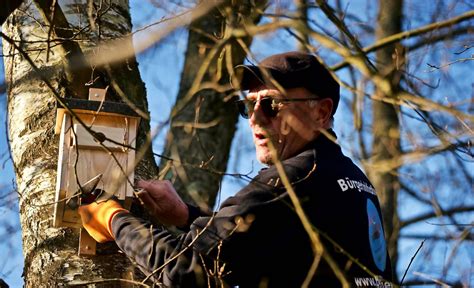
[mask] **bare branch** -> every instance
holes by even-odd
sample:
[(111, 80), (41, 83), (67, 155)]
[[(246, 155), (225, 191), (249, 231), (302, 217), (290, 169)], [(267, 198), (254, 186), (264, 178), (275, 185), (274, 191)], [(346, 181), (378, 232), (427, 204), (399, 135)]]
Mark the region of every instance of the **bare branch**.
[(87, 284), (92, 284), (90, 285), (96, 284), (109, 285), (114, 285), (114, 284), (120, 286), (122, 285), (127, 286), (127, 284), (132, 284), (134, 288), (136, 286), (135, 285), (143, 287), (151, 287), (151, 286), (141, 282), (125, 279), (117, 278), (113, 278), (111, 279), (105, 279), (90, 281), (86, 281), (72, 284), (72, 283), (68, 284), (68, 286), (74, 287), (78, 286), (82, 287), (86, 286), (90, 286)]
[(168, 25), (157, 31), (148, 33), (146, 39), (137, 43), (132, 47), (126, 44), (130, 40), (126, 39), (118, 39), (98, 46), (96, 52), (92, 54), (88, 54), (87, 58), (93, 66), (100, 66), (106, 64), (112, 64), (133, 56), (144, 51), (157, 43), (162, 39), (173, 31), (207, 14), (212, 9), (221, 3), (223, 1), (212, 1), (212, 3), (208, 2), (203, 2), (198, 6), (192, 9), (191, 13), (183, 13), (182, 16), (171, 19), (168, 21)]
[(446, 278), (448, 271), (452, 264), (459, 249), (462, 245), (463, 244), (465, 239), (471, 235), (470, 230), (471, 232), (471, 227), (466, 227), (459, 236), (450, 253), (450, 254), (445, 262), (442, 274), (442, 278)]
[(431, 201), (422, 197), (416, 191), (409, 187), (405, 184), (401, 182), (400, 183), (401, 191), (404, 191), (415, 199), (425, 204), (430, 205), (432, 204)]
[[(459, 282), (450, 282), (446, 281), (442, 282), (436, 279), (429, 280), (419, 279), (410, 279), (405, 282), (404, 287), (419, 286), (425, 286), (430, 285), (432, 288), (435, 284), (442, 285), (443, 288), (450, 287), (465, 287)], [(416, 275), (417, 272), (413, 273)], [(439, 286), (434, 286), (437, 287)]]
[(57, 1), (51, 0), (36, 0), (34, 1), (42, 15), (43, 19), (48, 23), (56, 35), (64, 39), (69, 39), (63, 41), (60, 46), (64, 50), (66, 69), (65, 69), (70, 87), (71, 93), (75, 94), (78, 98), (87, 99), (88, 89), (85, 84), (88, 83), (91, 78), (93, 73), (91, 68), (87, 63), (82, 50), (77, 42), (73, 41), (74, 35), (73, 31), (68, 22)]
[(424, 159), (428, 156), (438, 154), (447, 151), (458, 149), (460, 147), (469, 147), (470, 142), (449, 143), (450, 142), (433, 147), (431, 147), (414, 151), (404, 151), (403, 154), (393, 158), (383, 160), (373, 161), (371, 158), (364, 162), (364, 165), (378, 171), (382, 171), (387, 172), (400, 167), (407, 164), (418, 162)]
[[(435, 241), (458, 241), (460, 237), (456, 237), (452, 235), (438, 235), (418, 234), (400, 234), (400, 237), (406, 239), (413, 239), (413, 240), (417, 239)], [(474, 233), (471, 233), (463, 240), (474, 241)]]
[(468, 57), (470, 58), (465, 58), (457, 59), (453, 61), (443, 64), (439, 65), (435, 65), (428, 63), (427, 64), (431, 69), (427, 72), (433, 72), (433, 71), (441, 69), (452, 65), (456, 63), (471, 61), (473, 61), (474, 59), (474, 57)]
[[(451, 26), (465, 21), (474, 17), (474, 11), (469, 11), (459, 16), (449, 19), (445, 21), (433, 23), (419, 28), (408, 31), (401, 32), (385, 38), (372, 45), (365, 48), (363, 50), (366, 54), (391, 44), (417, 36), (434, 30), (443, 28)], [(345, 67), (351, 63), (346, 60), (342, 62), (331, 67), (335, 71)]]
[(400, 282), (400, 286), (402, 286), (407, 273), (412, 263), (423, 246), (423, 245), (425, 241), (424, 239), (419, 246), (415, 253), (411, 259), (408, 265)]
[[(473, 28), (469, 26), (465, 26), (455, 29), (450, 29), (440, 33), (434, 35), (430, 35), (430, 37), (424, 38), (417, 42), (413, 44), (409, 45), (406, 46), (408, 52), (409, 51), (413, 51), (418, 49), (422, 47), (426, 47), (426, 45), (433, 44), (437, 42), (442, 41), (449, 39), (453, 39), (455, 37), (460, 35), (472, 33)], [(465, 48), (461, 51), (453, 54), (459, 55), (468, 50), (469, 50), (469, 47), (463, 47)]]
[[(455, 286), (450, 283), (446, 282), (447, 281), (443, 279), (439, 279), (427, 274), (420, 272), (415, 271), (413, 274), (421, 277), (432, 281), (431, 285), (432, 284), (435, 283), (442, 286), (444, 288)], [(426, 282), (424, 283), (428, 283), (430, 282)]]
[(376, 68), (366, 56), (366, 52), (362, 49), (360, 44), (358, 40), (349, 30), (343, 21), (338, 18), (333, 12), (331, 7), (325, 1), (321, 0), (316, 0), (317, 4), (320, 6), (321, 10), (325, 13), (329, 20), (335, 24), (342, 33), (348, 37), (352, 45), (354, 50), (362, 57), (364, 57), (367, 64), (371, 69), (375, 70)]
[[(409, 225), (438, 216), (437, 212), (429, 212), (427, 213), (421, 214), (414, 217), (400, 222), (400, 227), (403, 228)], [(473, 212), (474, 210), (474, 205), (469, 205), (471, 206), (464, 206), (456, 207), (440, 211), (444, 214), (441, 216), (449, 216), (458, 213), (469, 212)], [(474, 224), (469, 224), (472, 225)]]

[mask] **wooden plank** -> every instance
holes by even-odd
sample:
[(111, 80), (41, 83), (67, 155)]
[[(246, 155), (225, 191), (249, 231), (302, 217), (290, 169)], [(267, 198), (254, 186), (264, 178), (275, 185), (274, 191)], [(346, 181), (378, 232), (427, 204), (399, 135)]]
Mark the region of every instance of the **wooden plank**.
[[(129, 118), (128, 133), (128, 137), (129, 145), (132, 147), (136, 147), (137, 129), (138, 129), (139, 119), (133, 118)], [(129, 178), (133, 184), (134, 180), (134, 172), (136, 164), (135, 161), (136, 154), (135, 151), (131, 151), (131, 152), (127, 154), (128, 159), (127, 160), (128, 167), (127, 168), (128, 173), (129, 177)], [(134, 191), (133, 187), (128, 182), (127, 185), (126, 193), (125, 197), (129, 197), (131, 198), (135, 197), (133, 193)]]
[(56, 187), (55, 202), (53, 216), (53, 224), (55, 227), (59, 227), (63, 226), (62, 222), (64, 214), (64, 208), (65, 204), (64, 199), (66, 196), (66, 189), (68, 168), (69, 150), (68, 146), (65, 139), (69, 138), (68, 137), (67, 133), (70, 123), (66, 117), (61, 118), (62, 122), (62, 126), (60, 136), (59, 146), (58, 153), (59, 153), (58, 158)]
[(97, 243), (89, 234), (85, 229), (81, 228), (80, 231), (79, 245), (78, 254), (81, 255), (96, 255), (96, 243)]
[[(87, 126), (103, 126), (108, 127), (121, 128), (125, 129), (128, 126), (129, 118), (121, 115), (109, 114), (99, 113), (99, 114), (88, 111), (81, 111), (77, 114)], [(73, 124), (79, 124), (78, 121), (73, 119)]]
[[(81, 124), (75, 124), (73, 125), (75, 133), (72, 134), (73, 145), (78, 145), (80, 149), (104, 149), (101, 145)], [(128, 146), (127, 131), (127, 127), (119, 128), (120, 127), (101, 126), (95, 125), (90, 128), (97, 133), (102, 133), (105, 137), (115, 142), (121, 143)], [(112, 150), (125, 150), (124, 146), (105, 140), (103, 143), (106, 147)]]
[[(72, 109), (82, 120), (85, 115), (92, 115), (102, 117), (112, 117), (117, 120), (118, 119), (135, 119), (139, 124), (140, 118), (137, 114), (128, 115), (132, 113), (121, 113), (121, 111), (117, 112), (111, 112), (115, 109), (110, 109), (105, 112), (103, 108), (99, 113), (98, 111), (93, 109), (88, 110), (82, 109)], [(59, 134), (61, 130), (61, 126), (62, 120), (66, 114), (71, 116), (66, 110), (65, 108), (58, 107), (57, 112), (56, 119), (55, 134)], [(100, 105), (100, 102), (94, 101), (89, 101), (90, 102), (97, 103), (93, 105)], [(92, 108), (100, 108), (95, 106)], [(80, 101), (86, 101), (85, 99)], [(109, 103), (108, 101), (103, 103)], [(79, 99), (73, 99), (76, 100), (81, 100)]]
[[(97, 188), (103, 189), (111, 193), (113, 193), (120, 199), (124, 199), (125, 191), (125, 186), (122, 181), (124, 176), (122, 170), (119, 165), (125, 170), (127, 166), (127, 153), (119, 152), (113, 152), (114, 157), (99, 150), (87, 150), (85, 149), (79, 150), (79, 156), (76, 163), (77, 152), (74, 145), (70, 151), (70, 162), (69, 167), (70, 173), (68, 189), (68, 195), (71, 195), (80, 188), (77, 182), (84, 183), (99, 174), (103, 174), (102, 179)], [(115, 161), (118, 160), (119, 164)]]
[[(112, 156), (99, 150), (79, 150), (79, 157), (76, 162), (77, 155), (76, 146), (71, 146), (69, 153), (70, 157), (68, 162), (69, 178), (65, 197), (70, 197), (76, 193), (79, 189), (79, 183), (83, 184), (92, 178), (99, 174), (103, 174), (102, 179), (97, 188), (103, 189), (110, 193), (114, 193), (118, 199), (125, 199), (127, 189), (129, 189), (122, 172), (115, 160)], [(63, 217), (62, 222), (64, 226), (71, 227), (82, 227), (81, 219), (76, 210), (72, 210), (66, 205), (63, 206)], [(115, 157), (123, 167), (127, 167), (127, 153), (114, 152)]]
[(61, 130), (63, 126), (62, 126), (64, 118), (64, 115), (66, 110), (64, 109), (57, 109), (56, 114), (56, 121), (55, 130), (55, 134), (59, 134), (62, 130)]
[[(87, 110), (93, 112), (108, 113), (112, 113), (116, 115), (120, 115), (128, 117), (135, 117), (139, 118), (139, 114), (132, 108), (126, 104), (122, 103), (106, 101), (102, 102), (98, 101), (91, 101), (82, 99), (70, 98), (64, 98), (63, 101), (67, 107), (73, 110)], [(56, 102), (57, 106), (57, 109), (65, 109), (60, 102)], [(143, 107), (136, 107), (143, 111)]]

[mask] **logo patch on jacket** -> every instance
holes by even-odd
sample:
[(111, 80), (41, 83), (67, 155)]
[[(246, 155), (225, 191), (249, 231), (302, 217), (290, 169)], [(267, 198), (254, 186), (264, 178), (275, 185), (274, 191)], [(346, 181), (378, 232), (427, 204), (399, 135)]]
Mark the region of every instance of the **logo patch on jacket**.
[(386, 267), (386, 255), (387, 257), (386, 244), (381, 219), (378, 212), (376, 207), (372, 200), (368, 198), (367, 201), (368, 230), (369, 235), (369, 241), (373, 259), (377, 267), (380, 271), (384, 271)]

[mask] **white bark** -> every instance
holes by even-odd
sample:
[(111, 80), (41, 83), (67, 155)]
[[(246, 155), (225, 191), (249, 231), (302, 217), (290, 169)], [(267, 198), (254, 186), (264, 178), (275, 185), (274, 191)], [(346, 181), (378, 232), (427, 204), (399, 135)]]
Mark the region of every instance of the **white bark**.
[[(53, 228), (53, 206), (55, 190), (58, 144), (59, 138), (54, 132), (56, 109), (55, 99), (52, 92), (34, 72), (30, 64), (7, 42), (3, 41), (6, 80), (8, 84), (8, 119), (10, 143), (15, 170), (18, 190), (23, 243), (23, 252), (25, 259), (25, 287), (51, 287), (66, 286), (106, 278), (131, 278), (126, 276), (129, 264), (123, 255), (110, 245), (98, 246), (98, 257), (86, 258), (77, 256), (78, 240), (78, 231), (70, 228)], [(64, 48), (52, 42), (49, 52), (47, 46), (49, 27), (38, 12), (38, 8), (30, 1), (26, 1), (17, 11), (10, 16), (3, 27), (3, 31), (21, 47), (41, 70), (55, 89), (57, 93), (64, 97), (66, 93), (65, 69), (63, 64)], [(79, 36), (83, 50), (88, 46), (93, 47), (100, 41), (118, 37), (131, 31), (128, 1), (113, 1), (111, 8), (103, 15), (95, 32), (88, 32)], [(59, 2), (71, 25), (78, 30), (89, 25), (86, 8), (80, 11), (81, 6), (73, 3), (80, 3), (87, 8), (87, 0)], [(109, 5), (104, 0), (102, 5)]]

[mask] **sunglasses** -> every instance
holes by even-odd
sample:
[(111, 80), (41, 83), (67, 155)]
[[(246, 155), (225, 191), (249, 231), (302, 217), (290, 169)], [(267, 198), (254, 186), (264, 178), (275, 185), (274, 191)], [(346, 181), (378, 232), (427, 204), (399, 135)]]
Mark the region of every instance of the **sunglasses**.
[[(260, 108), (264, 115), (268, 118), (272, 118), (276, 117), (281, 108), (281, 104), (293, 102), (299, 102), (315, 100), (320, 100), (320, 98), (297, 98), (289, 99), (268, 97), (264, 97), (259, 100), (260, 102)], [(254, 108), (258, 100), (251, 100), (245, 99), (243, 100), (237, 100), (236, 103), (239, 112), (242, 117), (246, 119), (250, 118), (254, 111)]]

